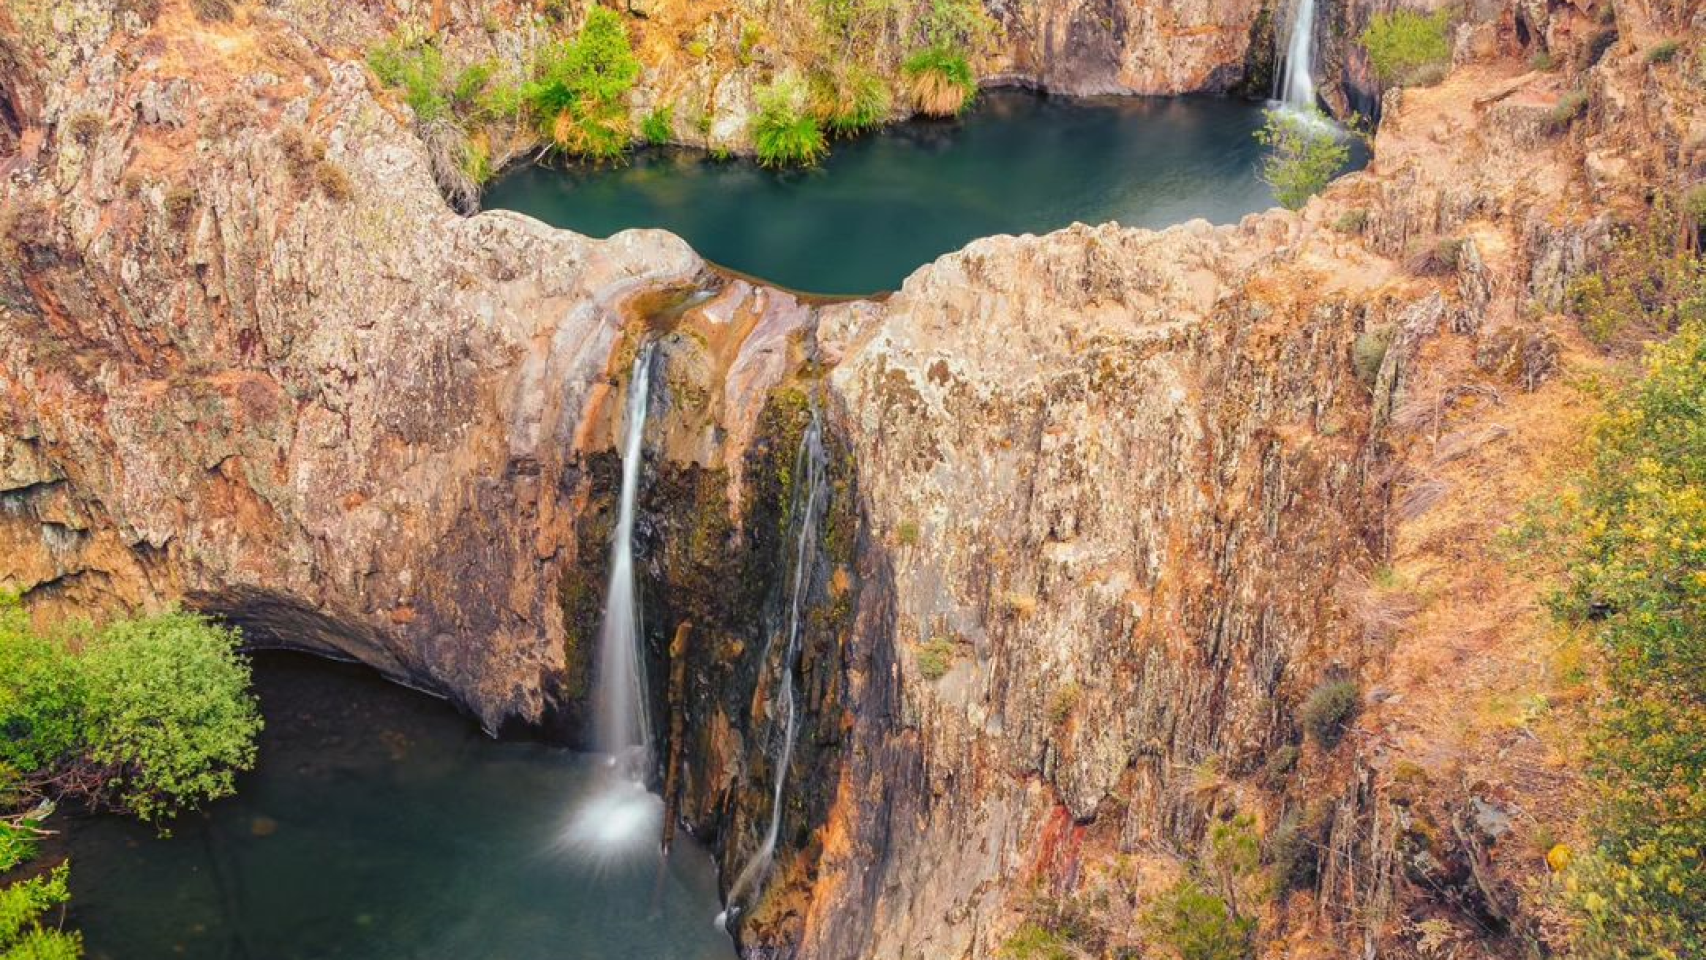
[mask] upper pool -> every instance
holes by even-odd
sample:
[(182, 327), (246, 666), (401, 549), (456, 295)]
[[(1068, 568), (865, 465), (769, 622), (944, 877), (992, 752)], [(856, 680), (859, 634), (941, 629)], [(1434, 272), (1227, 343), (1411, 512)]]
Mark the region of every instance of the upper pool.
[(1158, 228), (1199, 217), (1221, 225), (1275, 205), (1271, 192), (1257, 175), (1262, 149), (1253, 137), (1265, 117), (1262, 103), (1206, 98), (1051, 98), (1018, 91), (988, 91), (970, 114), (956, 122), (908, 122), (871, 136), (837, 142), (821, 168), (775, 174), (747, 161), (714, 162), (691, 150), (641, 150), (623, 166), (524, 166), (504, 176), (487, 191), (484, 206), (523, 212), (555, 225), (602, 238), (626, 228), (657, 227), (676, 232), (710, 261), (793, 289), (826, 294), (863, 294), (894, 289), (916, 268), (983, 235), (1048, 232), (1078, 221)]

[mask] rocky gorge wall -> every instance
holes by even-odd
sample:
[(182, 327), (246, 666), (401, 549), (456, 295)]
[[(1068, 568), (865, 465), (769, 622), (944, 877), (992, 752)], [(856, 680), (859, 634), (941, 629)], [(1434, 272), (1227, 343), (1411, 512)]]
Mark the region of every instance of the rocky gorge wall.
[[(337, 12), (317, 34), (302, 11), (257, 9), (212, 25), (165, 1), (145, 20), (130, 5), (12, 3), (0, 8), (0, 97), (16, 121), (0, 144), (0, 394), (0, 578), (43, 615), (183, 601), (232, 616), (253, 639), (351, 657), (457, 701), (491, 730), (544, 727), (574, 736), (602, 587), (624, 381), (641, 335), (662, 350), (638, 537), (660, 730), (680, 715), (678, 808), (735, 870), (766, 817), (775, 662), (762, 659), (784, 562), (794, 454), (814, 403), (828, 422), (834, 488), (800, 672), (809, 719), (795, 762), (778, 876), (739, 930), (748, 955), (826, 958), (991, 956), (1035, 900), (1111, 891), (1102, 921), (1124, 930), (1141, 893), (1194, 853), (1205, 824), (1238, 807), (1273, 821), (1315, 799), (1331, 801), (1322, 844), (1335, 852), (1316, 888), (1273, 907), (1271, 953), (1290, 956), (1406, 955), (1409, 919), (1459, 915), (1429, 884), (1481, 885), (1466, 873), (1407, 875), (1400, 829), (1459, 796), (1400, 797), (1400, 760), (1433, 770), (1442, 700), (1482, 649), (1424, 671), (1396, 627), (1369, 619), (1369, 572), (1394, 558), (1463, 565), (1461, 539), (1423, 536), (1443, 501), (1476, 500), (1526, 464), (1479, 459), (1506, 445), (1557, 443), (1544, 422), (1561, 405), (1556, 354), (1578, 348), (1558, 314), (1566, 287), (1606, 246), (1612, 215), (1640, 209), (1651, 188), (1702, 174), (1701, 89), (1642, 60), (1645, 42), (1678, 26), (1644, 9), (1622, 12), (1627, 38), (1590, 71), (1534, 74), (1508, 51), (1460, 44), (1461, 67), (1442, 87), (1388, 95), (1372, 164), (1303, 210), (1157, 232), (1078, 226), (1043, 237), (986, 238), (923, 268), (888, 299), (824, 305), (712, 272), (676, 237), (646, 230), (595, 242), (506, 212), (456, 217), (436, 194), (421, 145), (360, 64), (330, 54), (359, 44)], [(1323, 678), (1430, 676), (1370, 706), (1347, 745), (1334, 753), (1301, 740), (1296, 705)], [(1560, 135), (1547, 118), (1578, 82), (1593, 93), (1587, 118)], [(1496, 799), (1500, 741), (1459, 747)], [(1359, 375), (1356, 345), (1377, 330), (1392, 346)], [(1262, 770), (1287, 746), (1301, 755), (1277, 785)], [(1428, 856), (1458, 863), (1466, 852), (1443, 840)]]

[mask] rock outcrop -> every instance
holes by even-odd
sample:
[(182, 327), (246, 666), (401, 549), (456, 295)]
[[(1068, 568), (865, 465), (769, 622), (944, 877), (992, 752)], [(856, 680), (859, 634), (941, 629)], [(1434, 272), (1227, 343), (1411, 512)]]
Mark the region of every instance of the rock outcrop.
[[(1399, 878), (1388, 722), (1415, 739), (1430, 720), (1383, 701), (1340, 753), (1301, 743), (1295, 707), (1323, 679), (1382, 675), (1395, 654), (1359, 583), (1407, 537), (1449, 427), (1467, 452), (1494, 433), (1461, 398), (1541, 388), (1569, 331), (1555, 318), (1570, 279), (1591, 266), (1610, 236), (1607, 211), (1638, 210), (1650, 188), (1694, 175), (1706, 146), (1699, 86), (1644, 63), (1633, 40), (1580, 76), (1594, 93), (1590, 116), (1560, 134), (1549, 115), (1576, 75), (1531, 74), (1509, 57), (1464, 65), (1443, 87), (1388, 95), (1373, 164), (1297, 214), (1274, 211), (1223, 229), (1192, 223), (1161, 232), (1077, 226), (1043, 237), (989, 237), (921, 269), (889, 299), (825, 305), (713, 273), (676, 237), (644, 230), (595, 242), (505, 212), (456, 217), (437, 196), (422, 146), (348, 53), (372, 30), (337, 12), (197, 20), (184, 3), (73, 2), (0, 6), (0, 396), (0, 578), (44, 614), (183, 601), (231, 616), (255, 639), (349, 656), (455, 700), (494, 732), (514, 725), (576, 735), (613, 500), (621, 382), (640, 336), (660, 341), (662, 369), (639, 528), (651, 659), (687, 658), (678, 693), (658, 700), (660, 730), (679, 713), (679, 809), (735, 869), (767, 816), (774, 632), (799, 436), (814, 407), (827, 423), (833, 487), (798, 672), (809, 721), (791, 770), (786, 832), (771, 882), (740, 920), (751, 955), (832, 958), (992, 956), (1037, 889), (1068, 898), (1117, 876), (1122, 904), (1139, 899), (1123, 870), (1184, 860), (1235, 796), (1271, 822), (1312, 796), (1336, 798), (1321, 840), (1348, 861), (1324, 871), (1320, 908), (1274, 909), (1281, 934), (1327, 933), (1297, 955), (1352, 955), (1398, 938)], [(1096, 31), (1018, 13), (1041, 68), (1077, 89), (1142, 88), (1142, 69), (1201, 85), (1237, 37), (1204, 28), (1201, 61), (1058, 60), (1059, 43), (1106, 51)], [(1297, 764), (1268, 779), (1270, 759), (1291, 749)], [(1145, 33), (1121, 10), (1110, 37)]]

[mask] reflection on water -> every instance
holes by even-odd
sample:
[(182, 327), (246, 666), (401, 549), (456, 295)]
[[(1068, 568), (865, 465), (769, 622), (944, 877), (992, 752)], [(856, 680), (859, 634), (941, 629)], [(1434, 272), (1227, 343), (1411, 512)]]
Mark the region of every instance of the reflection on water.
[[(486, 194), (485, 206), (522, 212), (599, 238), (630, 227), (663, 227), (681, 235), (709, 260), (791, 287), (821, 293), (864, 293), (896, 288), (913, 269), (982, 235), (1048, 232), (1076, 221), (1158, 228), (1198, 217), (1225, 224), (1275, 204), (1257, 174), (1262, 151), (1252, 135), (1263, 123), (1263, 104), (1207, 98), (1047, 98), (1014, 90), (983, 93), (976, 109), (960, 122), (907, 122), (875, 135), (837, 143), (821, 169), (772, 173), (745, 161), (715, 162), (682, 150), (639, 150), (626, 166), (523, 167), (504, 177)], [(1366, 162), (1359, 144), (1355, 163)]]
[[(713, 863), (703, 849), (680, 836), (662, 873), (656, 851), (661, 807), (652, 795), (612, 799), (601, 788), (607, 773), (594, 758), (536, 744), (492, 742), (443, 704), (374, 679), (361, 670), (281, 653), (257, 657), (256, 680), (267, 722), (258, 770), (241, 780), (239, 796), (177, 823), (169, 840), (125, 819), (98, 818), (71, 823), (62, 851), (74, 859), (72, 922), (86, 933), (91, 959), (130, 960), (177, 957), (229, 960), (386, 960), (731, 960), (732, 944), (706, 920), (718, 911)], [(611, 805), (630, 827), (618, 850), (605, 843), (589, 851), (574, 834), (591, 800)]]

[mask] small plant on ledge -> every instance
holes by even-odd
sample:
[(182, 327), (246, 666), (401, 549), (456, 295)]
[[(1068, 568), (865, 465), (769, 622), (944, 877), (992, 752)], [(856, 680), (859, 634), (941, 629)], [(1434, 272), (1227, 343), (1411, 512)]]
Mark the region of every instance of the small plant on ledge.
[(796, 74), (786, 73), (756, 91), (757, 112), (752, 122), (755, 150), (760, 164), (768, 167), (811, 166), (819, 162), (827, 152), (826, 140), (817, 118), (811, 113), (808, 87)]

